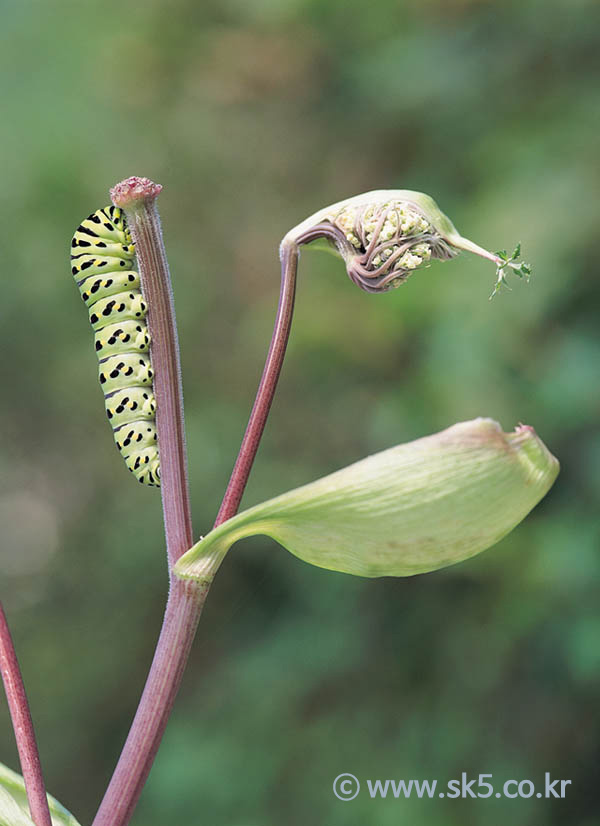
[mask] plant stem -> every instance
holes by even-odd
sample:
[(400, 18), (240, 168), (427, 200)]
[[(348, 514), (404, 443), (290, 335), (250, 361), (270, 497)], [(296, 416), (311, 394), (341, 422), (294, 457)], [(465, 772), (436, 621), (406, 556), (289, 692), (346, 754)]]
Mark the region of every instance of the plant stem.
[[(155, 199), (161, 188), (147, 179), (130, 178), (115, 187), (112, 191), (113, 202), (124, 209), (136, 248), (142, 291), (148, 306), (148, 322), (151, 339), (151, 356), (154, 375), (153, 387), (157, 408), (156, 420), (161, 476), (161, 491), (169, 567), (194, 543), (189, 500), (178, 343), (169, 271)], [(152, 765), (180, 684), (202, 608), (208, 592), (208, 587), (179, 581), (171, 576), (169, 594), (162, 629), (143, 693), (126, 742), (95, 819), (94, 826), (124, 826), (130, 819)]]
[(285, 354), (290, 333), (294, 307), (299, 251), (299, 247), (321, 238), (325, 238), (338, 246), (348, 245), (343, 233), (326, 220), (308, 229), (295, 239), (285, 237), (280, 247), (281, 269), (281, 282), (278, 308), (270, 345), (263, 372), (244, 436), (213, 529), (232, 517), (237, 513), (261, 439), (277, 385)]
[(157, 405), (156, 418), (161, 478), (161, 489), (168, 557), (171, 565), (193, 544), (193, 535), (189, 496), (179, 349), (170, 275), (155, 198), (146, 196), (123, 204), (129, 228), (135, 245), (142, 291), (148, 307), (147, 318), (151, 342), (150, 349), (153, 372), (153, 390)]
[(234, 515), (238, 510), (260, 442), (273, 399), (284, 358), (291, 327), (295, 295), (298, 254), (297, 244), (287, 243), (281, 246), (281, 264), (282, 270), (279, 303), (271, 342), (255, 400), (237, 458), (221, 505), (214, 526), (216, 527)]
[[(113, 190), (113, 201), (124, 208), (136, 247), (143, 294), (149, 306), (148, 316), (157, 413), (157, 425), (164, 517), (170, 568), (193, 543), (188, 494), (178, 347), (168, 268), (158, 216), (154, 203), (157, 192), (131, 200), (131, 188), (139, 186), (140, 179), (128, 179)], [(125, 826), (133, 813), (162, 738), (182, 678), (209, 586), (179, 580), (171, 576), (169, 596), (162, 628), (148, 678), (128, 737), (116, 768), (92, 826)], [(272, 338), (259, 388), (238, 456), (215, 523), (215, 528), (237, 512), (260, 441), (280, 374), (290, 330), (294, 304), (298, 251), (296, 243), (284, 243), (281, 248), (282, 274), (279, 304)], [(141, 178), (143, 192), (155, 186)]]
[(166, 726), (180, 685), (203, 606), (210, 586), (194, 586), (172, 577), (163, 625), (152, 664), (141, 699), (126, 742), (114, 773), (92, 826), (123, 826), (129, 822), (151, 768)]
[(38, 826), (52, 826), (40, 760), (33, 725), (23, 681), (9, 628), (2, 604), (0, 602), (0, 668), (12, 722), (32, 820)]

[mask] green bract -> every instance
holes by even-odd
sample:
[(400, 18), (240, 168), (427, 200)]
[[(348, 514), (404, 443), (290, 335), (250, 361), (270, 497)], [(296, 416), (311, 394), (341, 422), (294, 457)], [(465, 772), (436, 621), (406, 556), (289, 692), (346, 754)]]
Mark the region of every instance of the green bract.
[(180, 559), (174, 570), (179, 577), (209, 582), (230, 546), (239, 539), (256, 534), (267, 534), (302, 560), (324, 568), (367, 577), (414, 575), (454, 564), (490, 547), (517, 525), (547, 492), (558, 474), (559, 464), (530, 427), (520, 425), (514, 433), (505, 434), (494, 420), (481, 418), (455, 425), (439, 433), (380, 452), (321, 479), (277, 497), (236, 515), (203, 538)]
[[(22, 776), (0, 763), (0, 826), (35, 826), (30, 816), (24, 782)], [(48, 795), (48, 803), (52, 819), (53, 826), (79, 826), (77, 820), (55, 799)]]

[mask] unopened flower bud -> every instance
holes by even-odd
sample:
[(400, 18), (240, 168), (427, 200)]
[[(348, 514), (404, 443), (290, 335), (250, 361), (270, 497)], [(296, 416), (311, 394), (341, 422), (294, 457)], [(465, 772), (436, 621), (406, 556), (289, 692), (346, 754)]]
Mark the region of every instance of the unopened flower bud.
[(529, 276), (530, 270), (526, 263), (515, 263), (521, 251), (519, 246), (510, 258), (504, 253), (491, 253), (460, 235), (448, 217), (442, 213), (433, 199), (424, 193), (407, 190), (382, 190), (361, 194), (318, 211), (288, 233), (282, 241), (303, 244), (325, 237), (344, 259), (349, 277), (360, 287), (369, 292), (383, 292), (401, 285), (416, 270), (429, 266), (433, 259), (448, 260), (463, 250), (472, 252), (493, 261), (497, 268), (497, 280), (493, 295), (501, 285), (506, 285), (505, 272), (507, 267), (514, 270), (519, 276)]
[(145, 177), (131, 176), (112, 187), (110, 192), (113, 203), (117, 206), (123, 209), (133, 209), (147, 202), (153, 202), (162, 190), (162, 186)]

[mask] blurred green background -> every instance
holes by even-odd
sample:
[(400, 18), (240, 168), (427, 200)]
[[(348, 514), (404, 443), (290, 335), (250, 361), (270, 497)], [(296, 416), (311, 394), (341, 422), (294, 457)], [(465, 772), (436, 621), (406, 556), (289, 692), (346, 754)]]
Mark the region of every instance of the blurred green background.
[[(1, 3), (2, 254), (0, 456), (0, 591), (13, 629), (32, 706), (49, 789), (85, 823), (91, 820), (129, 726), (160, 628), (166, 583), (159, 494), (135, 484), (120, 461), (105, 419), (88, 322), (67, 264), (71, 234), (83, 217), (108, 202), (107, 188), (130, 173), (150, 176), (164, 185), (160, 206), (174, 283), (182, 356), (195, 532), (205, 533), (213, 520), (242, 435), (270, 337), (279, 286), (277, 245), (286, 231), (321, 206), (372, 188), (414, 188), (431, 194), (464, 234), (494, 251), (521, 241), (535, 278), (488, 302), (495, 272), (486, 261), (464, 256), (420, 273), (392, 295), (370, 296), (352, 286), (340, 261), (308, 251), (301, 259), (296, 318), (283, 377), (244, 503), (250, 505), (384, 448), (480, 415), (496, 417), (508, 431), (520, 421), (533, 425), (563, 465), (552, 493), (516, 531), (484, 555), (448, 570), (404, 580), (360, 580), (306, 566), (266, 539), (241, 543), (226, 560), (212, 590), (177, 706), (133, 823), (227, 826), (405, 824), (413, 826), (600, 825), (597, 791), (600, 654), (599, 549), (600, 413), (597, 255), (599, 210), (599, 5), (591, 0), (422, 0), (415, 2), (344, 0), (228, 0), (79, 4), (50, 2)], [(451, 779), (465, 772), (541, 782), (544, 772), (572, 781), (565, 800), (370, 800), (365, 793), (349, 804), (335, 799), (331, 782), (342, 771), (366, 778)], [(18, 768), (8, 715), (1, 704), (0, 760)]]

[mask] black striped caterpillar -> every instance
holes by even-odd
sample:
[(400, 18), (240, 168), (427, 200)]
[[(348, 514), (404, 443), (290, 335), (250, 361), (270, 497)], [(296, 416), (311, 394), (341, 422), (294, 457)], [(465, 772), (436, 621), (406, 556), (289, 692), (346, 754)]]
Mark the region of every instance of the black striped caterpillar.
[(160, 472), (155, 421), (156, 406), (152, 388), (152, 369), (149, 354), (150, 338), (146, 321), (147, 307), (141, 292), (139, 274), (135, 268), (135, 249), (122, 209), (110, 206), (96, 211), (80, 224), (74, 235), (71, 245), (72, 272), (88, 310), (95, 337), (95, 347), (99, 360), (99, 379), (105, 398), (106, 412), (112, 427), (115, 442), (129, 469), (142, 484), (160, 486)]

